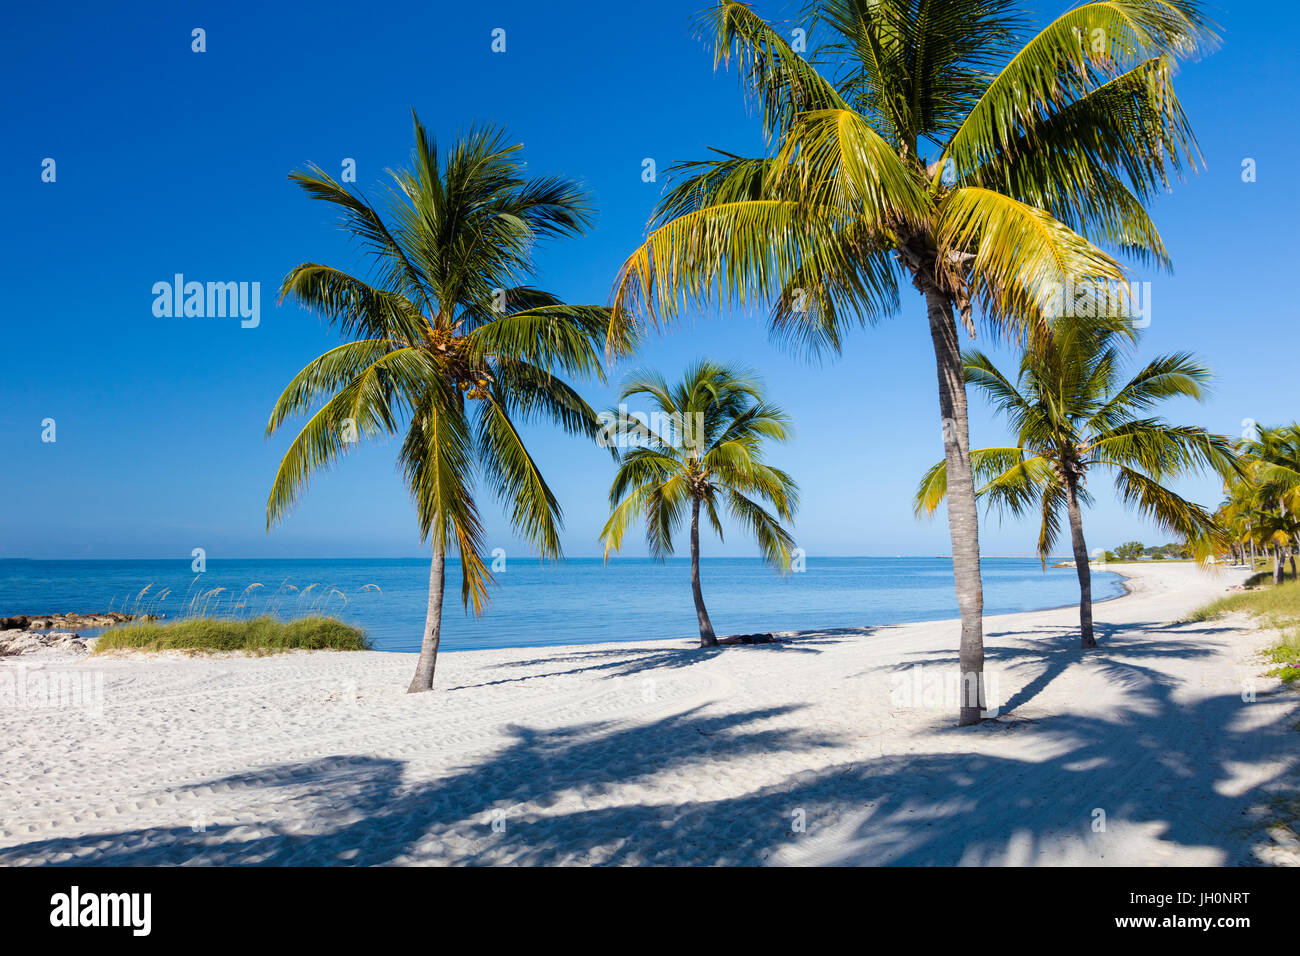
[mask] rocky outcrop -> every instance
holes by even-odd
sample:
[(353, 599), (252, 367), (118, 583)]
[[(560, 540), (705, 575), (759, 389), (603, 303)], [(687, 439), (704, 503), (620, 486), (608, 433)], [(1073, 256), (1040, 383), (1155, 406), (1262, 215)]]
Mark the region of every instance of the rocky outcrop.
[(93, 645), (94, 638), (88, 639), (69, 631), (37, 631), (11, 629), (0, 631), (0, 657), (47, 653), (82, 654), (89, 652)]
[(58, 631), (108, 627), (133, 620), (149, 621), (157, 618), (153, 615), (142, 615), (138, 617), (120, 612), (83, 614), (72, 613), (37, 615), (23, 615), (4, 618), (0, 618), (0, 633), (13, 630), (24, 631)]
[(150, 621), (158, 619), (155, 615), (133, 615), (121, 612), (101, 613), (61, 613), (41, 615), (23, 615), (0, 618), (0, 657), (35, 654), (83, 654), (92, 649), (96, 639), (84, 637), (77, 631), (89, 629), (101, 629), (131, 621)]

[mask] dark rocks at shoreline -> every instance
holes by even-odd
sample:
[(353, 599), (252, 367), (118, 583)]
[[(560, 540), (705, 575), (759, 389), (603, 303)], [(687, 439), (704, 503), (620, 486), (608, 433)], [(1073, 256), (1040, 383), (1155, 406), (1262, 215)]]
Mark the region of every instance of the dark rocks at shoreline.
[(14, 616), (0, 619), (0, 632), (16, 630), (21, 631), (61, 631), (94, 628), (105, 628), (129, 621), (138, 620), (144, 622), (156, 620), (158, 616), (146, 614), (138, 616), (119, 612), (81, 614), (77, 613)]
[(771, 633), (756, 633), (750, 634), (732, 635), (719, 639), (719, 645), (749, 645), (782, 643), (782, 640)]

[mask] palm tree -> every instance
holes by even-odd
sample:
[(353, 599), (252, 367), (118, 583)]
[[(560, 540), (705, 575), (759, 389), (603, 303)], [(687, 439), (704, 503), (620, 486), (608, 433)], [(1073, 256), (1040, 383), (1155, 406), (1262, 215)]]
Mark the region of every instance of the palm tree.
[(1231, 558), (1234, 564), (1249, 565), (1253, 566), (1250, 555), (1250, 549), (1252, 542), (1252, 527), (1248, 516), (1230, 510), (1229, 502), (1221, 503), (1214, 516), (1217, 523), (1227, 531), (1230, 536), (1229, 549)]
[(1227, 498), (1219, 508), (1224, 519), (1246, 527), (1252, 549), (1258, 544), (1273, 555), (1273, 582), (1281, 584), (1283, 563), (1289, 557), (1293, 579), (1296, 575), (1295, 549), (1300, 546), (1300, 524), (1296, 521), (1300, 513), (1300, 424), (1260, 429), (1254, 436), (1240, 442), (1240, 449), (1246, 463), (1242, 475), (1226, 485)]
[(1232, 530), (1240, 544), (1243, 562), (1248, 564), (1253, 572), (1256, 561), (1257, 547), (1262, 544), (1260, 516), (1266, 506), (1251, 475), (1258, 472), (1258, 462), (1245, 453), (1243, 443), (1238, 448), (1242, 466), (1242, 474), (1229, 479), (1225, 484), (1225, 497), (1215, 514), (1216, 520), (1223, 526)]
[[(1136, 341), (1137, 333), (1122, 319), (1061, 319), (1022, 358), (1014, 385), (981, 351), (964, 356), (966, 382), (979, 388), (1007, 418), (1017, 440), (1014, 446), (972, 450), (972, 472), (982, 484), (975, 494), (1017, 516), (1035, 510), (1042, 516), (1037, 550), (1045, 565), (1058, 536), (1062, 511), (1067, 516), (1080, 588), (1081, 647), (1095, 648), (1088, 552), (1083, 531), (1081, 505), (1092, 502), (1086, 484), (1090, 470), (1104, 469), (1112, 473), (1121, 500), (1164, 529), (1182, 535), (1199, 558), (1208, 559), (1228, 538), (1211, 513), (1170, 490), (1163, 481), (1209, 466), (1225, 476), (1235, 473), (1234, 441), (1200, 427), (1173, 425), (1149, 414), (1158, 403), (1180, 395), (1202, 400), (1210, 373), (1187, 352), (1158, 356), (1121, 385), (1124, 343)], [(932, 514), (947, 493), (947, 462), (939, 462), (925, 473), (915, 497), (916, 512)]]
[[(730, 517), (755, 536), (765, 561), (783, 572), (790, 569), (793, 540), (779, 522), (791, 520), (798, 501), (797, 485), (787, 473), (762, 462), (763, 440), (787, 441), (791, 433), (785, 412), (764, 399), (759, 381), (732, 366), (702, 361), (687, 370), (682, 381), (673, 388), (655, 371), (634, 373), (622, 389), (619, 403), (644, 395), (654, 410), (651, 416), (629, 418), (626, 414), (608, 414), (604, 444), (620, 448), (619, 465), (610, 493), (611, 515), (601, 534), (606, 556), (620, 549), (626, 529), (634, 520), (644, 518), (650, 553), (661, 560), (674, 552), (673, 536), (689, 509), (692, 589), (702, 647), (717, 646), (717, 639), (703, 598), (700, 576), (699, 514), (703, 511), (720, 539), (724, 534), (718, 506), (725, 505)], [(775, 516), (762, 505), (770, 501)]]
[(1292, 544), (1300, 535), (1300, 522), (1295, 514), (1284, 509), (1273, 511), (1263, 511), (1258, 513), (1258, 522), (1261, 538), (1267, 549), (1272, 551), (1273, 559), (1273, 584), (1280, 585), (1284, 578), (1284, 563), (1289, 557), (1293, 579), (1296, 579), (1296, 566)]
[(807, 8), (815, 30), (826, 29), (832, 39), (807, 60), (792, 49), (785, 32), (766, 23), (744, 3), (724, 0), (705, 18), (719, 64), (736, 60), (763, 118), (769, 149), (757, 158), (727, 154), (674, 167), (685, 178), (660, 202), (645, 242), (624, 262), (615, 287), (613, 337), (635, 321), (652, 326), (675, 319), (687, 302), (770, 303), (773, 334), (814, 350), (838, 351), (851, 324), (874, 321), (898, 309), (900, 282), (909, 282), (922, 296), (936, 364), (945, 456), (952, 479), (948, 515), (961, 624), (962, 725), (977, 722), (984, 707), (982, 609), (978, 532), (957, 321), (973, 335), (975, 304), (994, 331), (1015, 336), (1043, 325), (1054, 289), (1074, 282), (1117, 282), (1125, 273), (1106, 248), (1146, 263), (1168, 265), (1168, 254), (1143, 204), (1197, 158), (1195, 143), (1171, 84), (1176, 57), (1194, 55), (1214, 41), (1211, 28), (1191, 0), (1111, 0), (1074, 7), (1033, 34), (1012, 0), (824, 0)]
[(546, 557), (559, 557), (561, 508), (525, 445), (518, 425), (541, 416), (570, 432), (595, 438), (600, 423), (593, 409), (555, 373), (602, 376), (601, 351), (609, 319), (605, 307), (562, 304), (554, 295), (525, 284), (532, 275), (532, 251), (536, 240), (583, 233), (591, 212), (576, 184), (558, 177), (526, 178), (518, 151), (497, 128), (472, 129), (443, 155), (415, 116), (413, 169), (395, 171), (383, 214), (365, 196), (342, 187), (316, 166), (289, 176), (311, 197), (339, 207), (343, 227), (375, 260), (372, 283), (330, 266), (304, 262), (287, 275), (280, 291), (336, 324), (350, 340), (318, 357), (294, 377), (275, 404), (266, 430), (270, 436), (291, 416), (314, 412), (290, 445), (275, 476), (267, 507), (268, 528), (287, 514), (313, 473), (331, 465), (360, 439), (404, 433), (397, 457), (416, 509), (422, 539), (433, 539), (428, 604), (418, 665), (409, 692), (431, 690), (439, 641), (448, 548), (459, 552), (463, 603), (481, 613), (492, 577), (482, 559), (484, 532), (476, 499), (475, 472), (508, 508), (513, 526)]

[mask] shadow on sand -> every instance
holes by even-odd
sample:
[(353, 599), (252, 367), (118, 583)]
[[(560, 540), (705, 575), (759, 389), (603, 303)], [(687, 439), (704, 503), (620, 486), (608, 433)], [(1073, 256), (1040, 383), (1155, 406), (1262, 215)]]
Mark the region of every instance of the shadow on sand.
[[(207, 865), (383, 864), (427, 860), (487, 864), (641, 863), (758, 864), (766, 861), (930, 865), (1015, 863), (1042, 848), (1076, 847), (1089, 862), (1106, 863), (1107, 848), (1140, 832), (1169, 849), (1199, 847), (1227, 864), (1252, 863), (1250, 843), (1262, 836), (1262, 821), (1249, 812), (1274, 794), (1292, 793), (1300, 750), (1292, 708), (1243, 702), (1239, 694), (1224, 692), (1187, 704), (1175, 699), (1176, 683), (1151, 665), (1160, 658), (1205, 655), (1204, 634), (1183, 628), (1166, 641), (1129, 644), (1112, 632), (1105, 656), (1063, 645), (1057, 650), (990, 649), (989, 660), (1001, 667), (1042, 666), (1003, 711), (1011, 718), (949, 733), (950, 752), (895, 754), (794, 774), (781, 784), (722, 799), (708, 798), (689, 781), (727, 774), (729, 761), (758, 753), (777, 756), (837, 745), (839, 730), (770, 728), (800, 708), (782, 707), (719, 715), (694, 709), (638, 726), (592, 723), (542, 731), (512, 726), (510, 742), (496, 752), (427, 782), (405, 783), (406, 762), (351, 754), (272, 767), (193, 786), (263, 790), (266, 804), (289, 800), (311, 829), (291, 833), (268, 821), (245, 827), (143, 829), (33, 842), (0, 851), (0, 863), (72, 853), (69, 863), (114, 866), (167, 863)], [(1102, 667), (1124, 692), (1126, 706), (1120, 718), (1064, 717), (1015, 718), (1042, 690), (1071, 666)], [(546, 659), (577, 669), (622, 674), (707, 660), (708, 652), (600, 650)], [(601, 804), (600, 795), (624, 784), (653, 782), (662, 803)], [(1034, 761), (991, 754), (1002, 733), (1042, 744)], [(1243, 764), (1273, 762), (1280, 768), (1245, 789), (1229, 784)], [(1106, 812), (1106, 833), (1091, 830), (1097, 808)], [(743, 653), (789, 653), (787, 646), (745, 648)], [(799, 810), (807, 833), (790, 833)], [(494, 832), (493, 811), (506, 826)]]

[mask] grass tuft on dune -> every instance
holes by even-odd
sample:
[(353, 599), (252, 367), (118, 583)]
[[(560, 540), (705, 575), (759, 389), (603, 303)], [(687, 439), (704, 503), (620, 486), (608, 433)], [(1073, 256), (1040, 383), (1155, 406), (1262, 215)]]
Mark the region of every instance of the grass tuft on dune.
[(367, 650), (371, 648), (363, 632), (334, 618), (317, 616), (301, 618), (286, 622), (267, 616), (246, 620), (219, 618), (198, 618), (172, 622), (132, 624), (108, 630), (96, 642), (95, 653), (116, 650), (219, 652), (236, 651), (262, 654), (293, 650), (331, 650), (350, 651)]
[[(1282, 641), (1265, 652), (1269, 659), (1278, 666), (1267, 673), (1289, 683), (1300, 681), (1300, 583), (1293, 579), (1276, 586), (1264, 583), (1259, 590), (1238, 592), (1212, 602), (1194, 611), (1186, 620), (1190, 622), (1209, 621), (1233, 612), (1243, 611), (1261, 619), (1263, 626), (1283, 631)], [(1253, 577), (1249, 583), (1259, 583)]]

